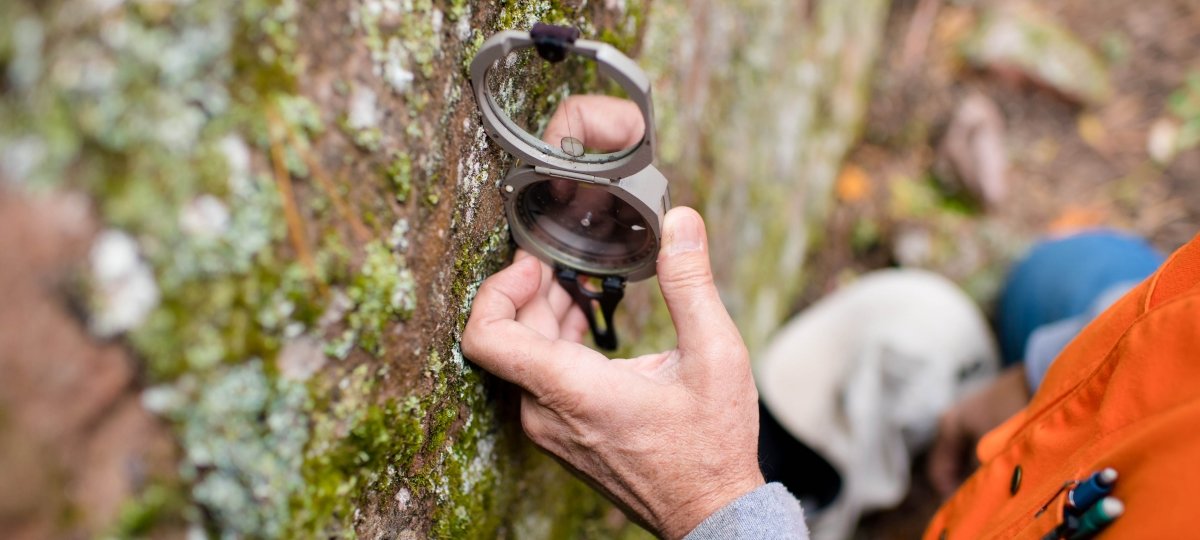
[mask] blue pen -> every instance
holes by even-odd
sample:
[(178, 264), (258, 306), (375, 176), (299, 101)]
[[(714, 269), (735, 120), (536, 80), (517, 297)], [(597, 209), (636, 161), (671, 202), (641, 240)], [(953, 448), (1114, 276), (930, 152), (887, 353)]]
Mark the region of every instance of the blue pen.
[(1106, 468), (1095, 473), (1068, 492), (1066, 510), (1077, 515), (1085, 512), (1103, 498), (1112, 493), (1118, 475), (1116, 469)]

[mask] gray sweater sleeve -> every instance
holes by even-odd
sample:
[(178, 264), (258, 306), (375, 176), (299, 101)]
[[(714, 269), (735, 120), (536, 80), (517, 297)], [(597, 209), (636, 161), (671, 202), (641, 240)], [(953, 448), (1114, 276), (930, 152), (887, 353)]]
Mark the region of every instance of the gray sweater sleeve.
[(809, 536), (802, 510), (798, 502), (782, 484), (770, 483), (740, 497), (714, 513), (702, 522), (686, 536), (684, 540), (737, 540), (741, 539), (786, 540), (808, 540)]

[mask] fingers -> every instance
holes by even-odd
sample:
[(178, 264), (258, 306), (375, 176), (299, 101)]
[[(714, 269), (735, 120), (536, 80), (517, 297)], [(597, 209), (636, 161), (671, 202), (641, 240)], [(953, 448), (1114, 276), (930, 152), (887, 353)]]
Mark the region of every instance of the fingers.
[(601, 95), (577, 95), (569, 97), (561, 103), (548, 123), (543, 135), (543, 140), (550, 144), (557, 146), (561, 144), (562, 138), (570, 136), (582, 141), (585, 147), (596, 149), (603, 152), (611, 152), (631, 147), (637, 144), (644, 135), (645, 125), (640, 109), (632, 101)]
[(704, 223), (698, 213), (688, 207), (676, 207), (668, 212), (664, 220), (663, 233), (663, 245), (658, 258), (657, 272), (661, 289), (677, 333), (679, 349), (684, 352), (700, 353), (702, 357), (715, 359), (725, 356), (744, 353), (744, 346), (738, 332), (719, 297), (711, 271)]
[(541, 285), (541, 264), (536, 258), (518, 256), (511, 265), (485, 280), (474, 300), (468, 325), (469, 329), (472, 323), (487, 324), (515, 319), (517, 310), (534, 300)]
[(516, 320), (518, 310), (536, 298), (543, 266), (534, 257), (524, 257), (486, 280), (477, 294), (462, 338), (462, 349), (464, 354), (482, 368), (501, 378), (514, 383), (537, 395), (561, 391), (568, 377), (584, 363), (594, 360), (586, 353), (597, 354), (579, 345), (560, 340), (552, 341)]
[[(546, 301), (552, 315), (554, 322), (562, 322), (568, 312), (574, 305), (573, 300), (558, 282), (551, 267), (544, 263), (540, 263), (542, 268), (539, 287), (537, 295)], [(513, 260), (517, 261), (535, 256), (522, 249), (518, 249)], [(522, 310), (518, 310), (518, 321), (522, 321)], [(539, 301), (535, 298), (534, 302)]]
[[(547, 298), (552, 287), (556, 286), (553, 281), (550, 268), (546, 265), (539, 262), (540, 273), (538, 279), (538, 286), (533, 298), (517, 309), (515, 321), (536, 331), (547, 339), (553, 340), (559, 338), (559, 318), (550, 308)], [(532, 256), (519, 250), (513, 261), (523, 260)]]
[(560, 339), (575, 343), (582, 343), (584, 335), (589, 329), (584, 313), (579, 309), (569, 309), (560, 320)]
[(548, 301), (551, 308), (555, 315), (561, 320), (575, 305), (573, 300), (563, 287), (556, 281), (550, 288)]

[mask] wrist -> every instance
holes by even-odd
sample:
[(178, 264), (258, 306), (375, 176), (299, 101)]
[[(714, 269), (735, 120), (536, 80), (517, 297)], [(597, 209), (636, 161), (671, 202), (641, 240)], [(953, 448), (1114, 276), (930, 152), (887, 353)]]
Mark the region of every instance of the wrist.
[(661, 522), (661, 536), (668, 539), (679, 539), (684, 537), (710, 516), (722, 508), (765, 484), (764, 478), (758, 469), (754, 466), (752, 473), (736, 479), (716, 484), (709, 484), (705, 490), (698, 490), (699, 496), (692, 497), (674, 509), (670, 509)]

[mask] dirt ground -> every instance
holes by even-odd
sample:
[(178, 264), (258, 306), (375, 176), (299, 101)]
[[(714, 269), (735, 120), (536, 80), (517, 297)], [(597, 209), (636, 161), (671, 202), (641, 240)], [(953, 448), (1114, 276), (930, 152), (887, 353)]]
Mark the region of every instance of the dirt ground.
[[(904, 0), (895, 3), (863, 137), (836, 186), (839, 203), (830, 216), (826, 234), (810, 258), (810, 278), (798, 310), (850, 278), (868, 270), (898, 264), (931, 268), (952, 277), (987, 309), (1008, 264), (1041, 235), (1084, 227), (1111, 226), (1141, 234), (1165, 252), (1174, 250), (1200, 231), (1200, 149), (1183, 148), (1167, 160), (1154, 159), (1162, 125), (1198, 120), (1180, 117), (1181, 90), (1200, 70), (1200, 4), (1187, 0), (1045, 0), (1032, 5), (998, 1), (944, 2), (937, 0)], [(982, 65), (963, 60), (962, 45), (983, 13), (1004, 3), (1008, 9), (1027, 10), (1066, 29), (1101, 58), (1113, 91), (1100, 102), (1081, 99), (1010, 66)], [(1007, 164), (1003, 178), (1008, 196), (990, 203), (975, 195), (947, 163), (947, 134), (952, 132), (956, 111), (972, 100), (993, 104), (1000, 120), (977, 128), (996, 136), (969, 147), (967, 161)], [(860, 538), (916, 538), (939, 503), (918, 461), (914, 466), (914, 490), (900, 508), (866, 518)]]

